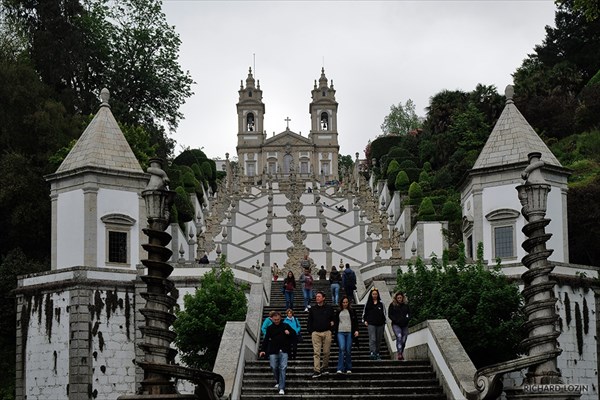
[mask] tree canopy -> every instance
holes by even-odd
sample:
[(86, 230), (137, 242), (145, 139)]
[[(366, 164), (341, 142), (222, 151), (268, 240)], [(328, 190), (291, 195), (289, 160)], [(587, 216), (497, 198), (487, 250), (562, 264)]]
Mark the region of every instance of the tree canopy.
[(246, 315), (247, 303), (244, 287), (239, 286), (235, 283), (233, 272), (227, 264), (223, 255), (219, 261), (219, 265), (204, 275), (201, 279), (200, 286), (194, 294), (185, 294), (184, 299), (184, 309), (177, 313), (177, 320), (173, 323), (173, 328), (177, 335), (175, 342), (179, 350), (181, 358), (185, 364), (191, 367), (212, 370), (217, 354), (222, 334), (227, 321), (243, 321)]
[(509, 282), (505, 276), (496, 269), (488, 270), (479, 262), (475, 264), (440, 265), (434, 257), (431, 268), (427, 268), (420, 258), (404, 272), (398, 269), (396, 290), (405, 292), (410, 302), (412, 316), (410, 324), (414, 325), (428, 319), (447, 319), (467, 353), (477, 368), (515, 358), (518, 353), (520, 341), (524, 338), (521, 326), (525, 321), (521, 309), (523, 300), (517, 285)]

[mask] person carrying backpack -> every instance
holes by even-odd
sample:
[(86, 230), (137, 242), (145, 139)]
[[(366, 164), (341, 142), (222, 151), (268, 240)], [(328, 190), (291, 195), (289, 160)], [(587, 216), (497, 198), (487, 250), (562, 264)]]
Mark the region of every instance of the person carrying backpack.
[(351, 268), (349, 263), (346, 263), (346, 268), (342, 274), (342, 278), (344, 289), (346, 294), (352, 302), (354, 299), (354, 290), (356, 290), (356, 276), (354, 272)]

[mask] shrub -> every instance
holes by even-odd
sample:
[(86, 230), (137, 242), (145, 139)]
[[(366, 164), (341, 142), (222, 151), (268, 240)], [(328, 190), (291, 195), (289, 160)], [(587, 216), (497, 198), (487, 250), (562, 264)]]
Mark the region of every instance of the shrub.
[(426, 221), (431, 221), (436, 219), (435, 210), (431, 198), (425, 196), (421, 202), (419, 207), (418, 216), (419, 220)]
[(414, 205), (416, 205), (420, 203), (422, 198), (423, 198), (423, 192), (421, 186), (416, 182), (412, 182), (414, 183), (411, 183), (408, 191), (409, 199), (409, 204)]
[(409, 177), (408, 177), (407, 173), (403, 170), (402, 170), (397, 173), (395, 180), (395, 189), (399, 191), (403, 194), (407, 194), (410, 183)]
[(431, 268), (426, 267), (418, 258), (414, 266), (410, 265), (407, 272), (398, 271), (396, 290), (401, 290), (407, 293), (413, 315), (410, 324), (413, 325), (429, 319), (447, 319), (471, 359), (477, 368), (494, 363), (516, 358), (519, 348), (519, 344), (524, 336), (521, 326), (524, 320), (521, 308), (523, 300), (517, 286), (509, 282), (505, 276), (499, 272), (499, 267), (489, 270), (480, 265), (465, 265), (461, 268), (448, 265), (439, 265), (437, 259), (432, 260)]
[(235, 283), (233, 273), (222, 255), (219, 265), (204, 275), (201, 279), (200, 286), (194, 294), (185, 294), (184, 299), (184, 310), (177, 312), (177, 319), (173, 325), (173, 329), (177, 335), (175, 341), (183, 362), (190, 367), (212, 370), (218, 351), (222, 334), (227, 321), (243, 321), (246, 315), (247, 307), (247, 301), (244, 291), (246, 286), (240, 286)]

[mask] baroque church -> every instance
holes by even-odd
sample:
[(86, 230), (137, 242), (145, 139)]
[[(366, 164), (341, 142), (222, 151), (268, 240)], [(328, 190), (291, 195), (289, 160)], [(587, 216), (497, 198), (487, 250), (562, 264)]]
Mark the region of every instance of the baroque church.
[[(237, 281), (249, 284), (247, 320), (227, 323), (213, 372), (223, 377), (225, 398), (240, 399), (247, 376), (244, 369), (257, 358), (263, 312), (275, 301), (270, 287), (275, 288), (270, 266), (275, 263), (296, 274), (305, 260), (314, 269), (349, 263), (357, 275), (356, 304), (365, 304), (370, 288), (378, 287), (384, 303), (389, 305), (398, 270), (404, 270), (419, 257), (427, 264), (448, 246), (443, 234), (448, 221), (418, 221), (412, 208), (404, 205), (398, 193), (390, 193), (384, 181), (365, 180), (356, 167), (340, 178), (337, 168), (338, 146), (336, 91), (323, 72), (313, 87), (310, 105), (311, 129), (307, 138), (288, 129), (268, 139), (264, 127), (265, 106), (260, 85), (250, 70), (245, 83), (241, 84), (237, 106), (238, 170), (225, 160), (226, 178), (215, 193), (206, 193), (203, 205), (193, 195), (196, 217), (182, 229), (176, 222), (169, 225), (171, 280), (178, 291), (171, 294), (179, 307), (183, 307), (183, 296), (198, 289), (202, 275), (218, 264), (214, 260), (225, 254)], [(141, 260), (145, 259), (147, 212), (142, 195), (150, 176), (142, 170), (110, 110), (109, 92), (103, 89), (99, 110), (56, 172), (49, 176), (52, 210), (52, 270), (20, 277), (17, 292), (17, 399), (111, 399), (136, 393), (145, 377), (140, 365), (146, 355), (142, 349), (146, 284), (141, 278), (147, 271)], [(525, 220), (516, 188), (523, 183), (522, 172), (528, 166), (528, 153), (541, 152), (542, 171), (550, 190), (547, 203), (550, 260), (552, 264), (561, 354), (556, 361), (565, 381), (586, 385), (582, 400), (598, 399), (598, 301), (591, 284), (598, 276), (597, 268), (569, 264), (566, 203), (568, 173), (516, 108), (509, 89), (505, 107), (474, 167), (460, 189), (463, 214), (463, 238), (471, 259), (478, 243), (483, 243), (485, 260), (492, 266), (500, 258), (503, 272), (519, 282), (527, 268), (521, 261), (527, 254), (523, 248)], [(484, 398), (474, 381), (476, 371), (446, 320), (433, 320), (411, 328), (405, 358), (431, 364), (446, 399)], [(528, 371), (502, 371), (505, 386), (518, 386)], [(395, 338), (388, 325), (384, 339), (389, 349), (395, 349)], [(180, 393), (193, 393), (193, 385), (178, 381)], [(206, 251), (212, 263), (202, 265), (197, 261)], [(586, 321), (585, 329), (574, 323), (576, 313)], [(356, 390), (362, 387), (357, 373)], [(335, 184), (342, 177), (344, 185)]]
[(253, 177), (263, 174), (284, 177), (294, 172), (304, 179), (315, 176), (322, 181), (333, 181), (338, 175), (338, 156), (339, 150), (337, 124), (338, 103), (335, 98), (335, 91), (333, 81), (329, 85), (323, 68), (319, 80), (314, 82), (314, 86), (311, 92), (312, 98), (309, 108), (311, 128), (307, 138), (289, 129), (289, 120), (286, 130), (269, 138), (264, 128), (265, 105), (262, 100), (263, 96), (259, 81), (255, 81), (250, 68), (245, 84), (241, 83), (239, 93), (239, 100), (237, 104), (238, 128), (237, 152), (239, 161), (243, 167), (243, 172), (246, 177)]

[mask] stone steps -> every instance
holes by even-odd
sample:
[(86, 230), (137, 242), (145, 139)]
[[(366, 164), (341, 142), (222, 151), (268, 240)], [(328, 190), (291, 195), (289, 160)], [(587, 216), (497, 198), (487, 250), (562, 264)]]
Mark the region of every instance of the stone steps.
[[(300, 320), (304, 341), (298, 344), (297, 358), (288, 361), (285, 395), (279, 395), (274, 385), (274, 379), (267, 359), (246, 362), (240, 400), (294, 399), (313, 400), (365, 399), (408, 400), (406, 399), (440, 400), (447, 399), (431, 366), (428, 361), (402, 361), (390, 360), (390, 354), (384, 342), (381, 347), (383, 360), (371, 360), (368, 345), (368, 335), (366, 327), (359, 323), (359, 338), (360, 347), (353, 347), (352, 352), (353, 365), (352, 374), (337, 374), (335, 370), (338, 358), (338, 349), (336, 341), (332, 341), (331, 354), (328, 373), (313, 379), (313, 354), (311, 341), (306, 332), (306, 326), (308, 313), (303, 310), (301, 291), (297, 289), (295, 299), (295, 316)], [(284, 298), (280, 291), (280, 282), (273, 282), (270, 305), (264, 308), (264, 319), (272, 309), (284, 313)], [(329, 296), (329, 285), (327, 281), (315, 281), (315, 291), (322, 290)], [(356, 311), (360, 318), (363, 306), (357, 305)]]

